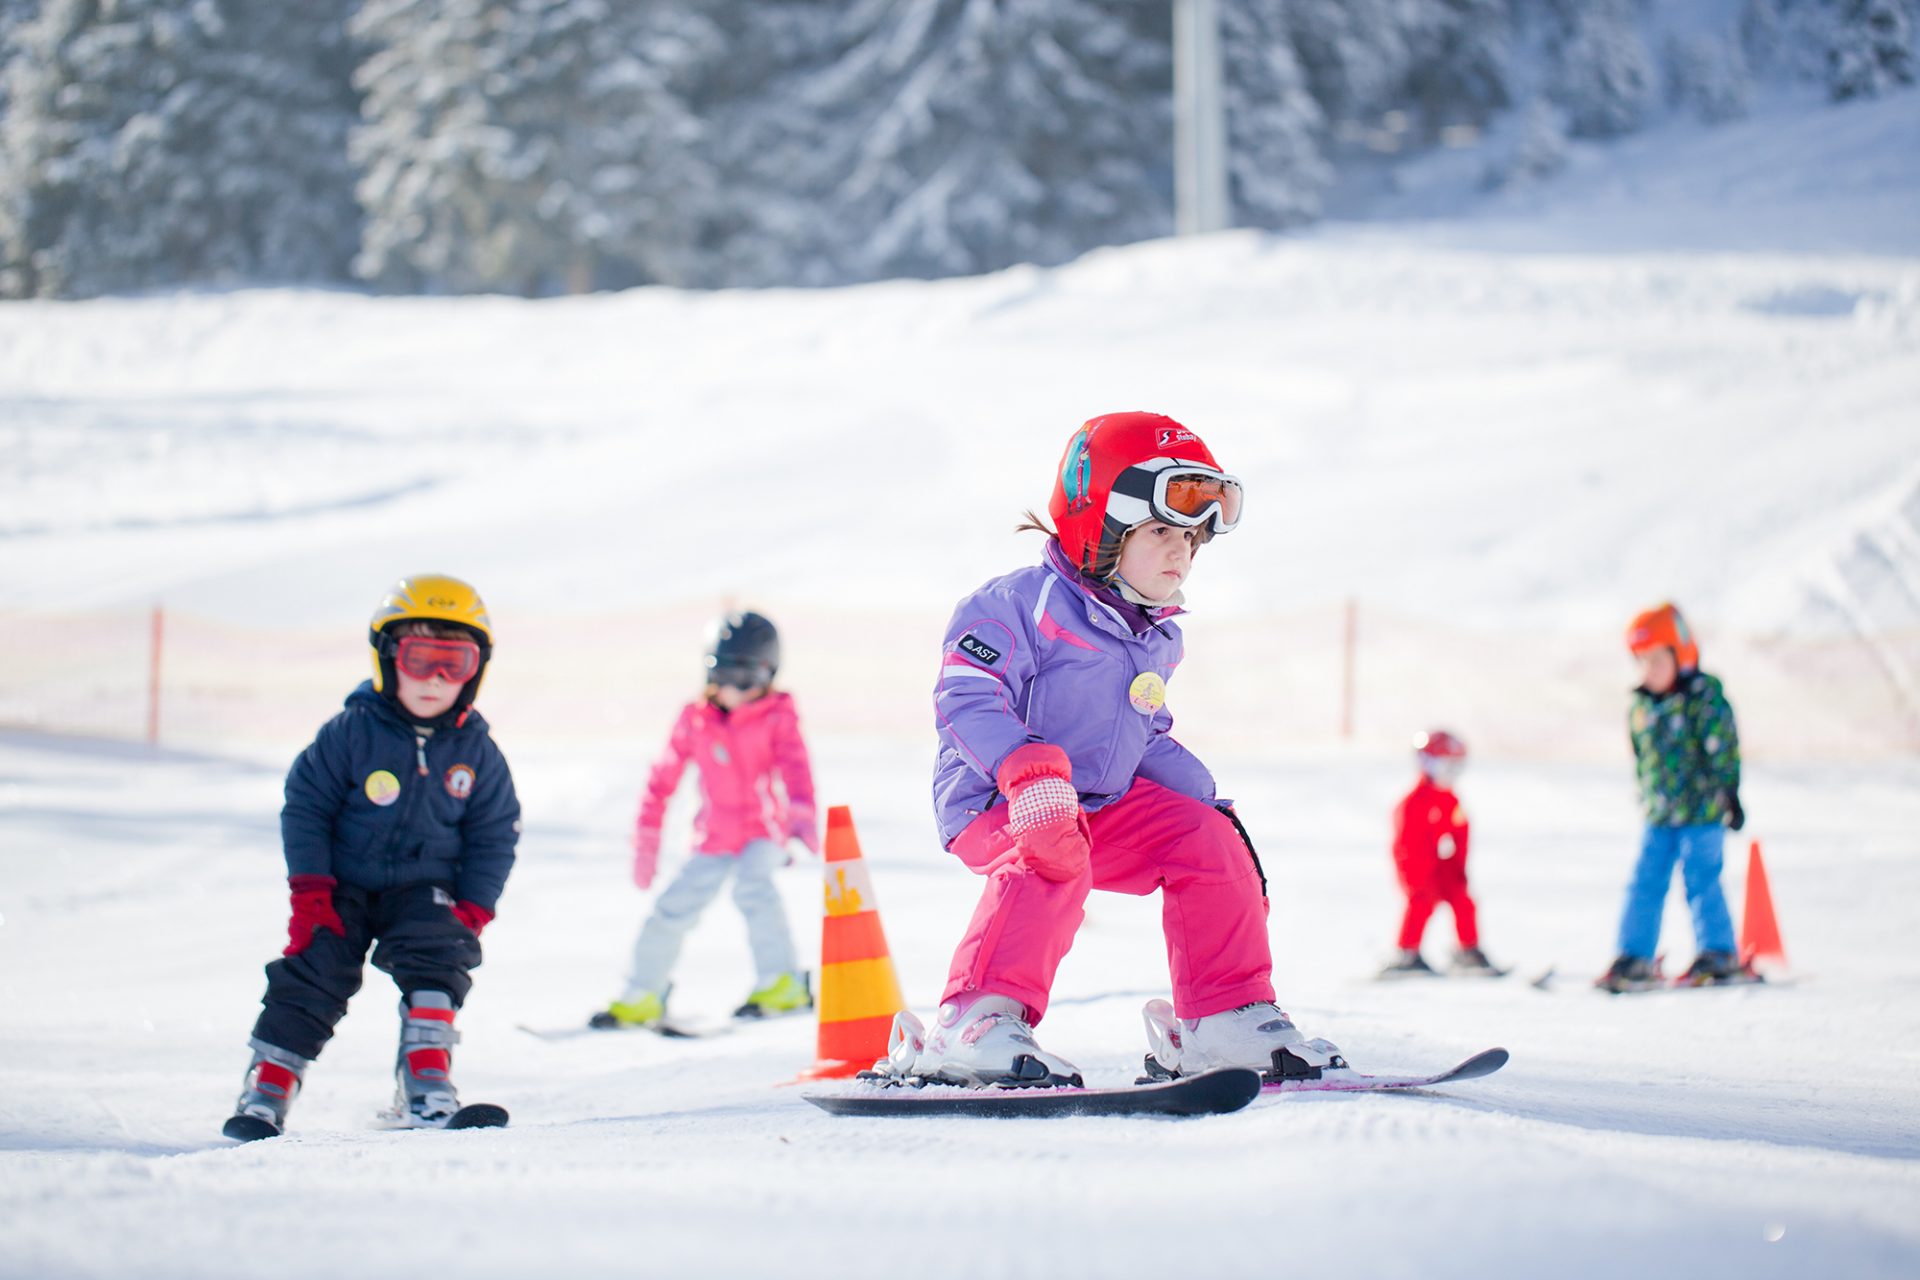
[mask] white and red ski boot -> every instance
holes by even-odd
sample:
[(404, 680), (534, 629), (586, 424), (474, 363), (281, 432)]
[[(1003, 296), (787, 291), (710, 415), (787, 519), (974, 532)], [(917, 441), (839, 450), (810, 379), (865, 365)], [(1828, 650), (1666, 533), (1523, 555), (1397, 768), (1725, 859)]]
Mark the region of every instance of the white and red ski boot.
[(451, 1078), (451, 1050), (461, 1039), (454, 1027), (455, 1010), (449, 994), (433, 990), (418, 990), (401, 1002), (401, 1036), (396, 1065), (396, 1098), (392, 1109), (381, 1116), (384, 1122), (400, 1128), (444, 1128), (461, 1106)]
[(304, 1072), (311, 1061), (257, 1038), (249, 1041), (253, 1052), (234, 1114), (223, 1125), (223, 1135), (238, 1141), (249, 1141), (282, 1135), (288, 1110), (300, 1089)]

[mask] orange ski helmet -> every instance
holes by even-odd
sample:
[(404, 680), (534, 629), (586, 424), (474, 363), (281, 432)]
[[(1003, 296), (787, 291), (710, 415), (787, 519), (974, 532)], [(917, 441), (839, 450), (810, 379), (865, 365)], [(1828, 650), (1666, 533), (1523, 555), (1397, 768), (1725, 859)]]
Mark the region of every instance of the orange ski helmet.
[(1698, 647), (1685, 620), (1674, 604), (1663, 603), (1636, 616), (1627, 628), (1626, 640), (1629, 650), (1636, 656), (1661, 647), (1673, 649), (1678, 666), (1684, 671), (1698, 668), (1699, 656)]
[(1200, 437), (1169, 417), (1144, 411), (1101, 415), (1085, 422), (1069, 441), (1056, 474), (1049, 510), (1065, 554), (1078, 570), (1097, 579), (1112, 576), (1121, 542), (1131, 529), (1155, 519), (1181, 527), (1201, 527), (1203, 539), (1231, 530), (1239, 520), (1243, 496), (1240, 481), (1224, 472)]

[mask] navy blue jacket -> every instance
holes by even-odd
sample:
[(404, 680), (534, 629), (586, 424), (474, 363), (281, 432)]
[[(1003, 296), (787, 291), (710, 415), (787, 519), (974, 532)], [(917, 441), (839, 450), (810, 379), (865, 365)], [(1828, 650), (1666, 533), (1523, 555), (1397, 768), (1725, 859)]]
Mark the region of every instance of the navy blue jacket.
[(420, 739), (413, 724), (366, 681), (345, 700), (345, 709), (326, 723), (294, 763), (287, 778), (281, 826), (289, 875), (328, 875), (345, 884), (375, 891), (431, 881), (451, 885), (455, 896), (493, 912), (514, 860), (521, 813), (507, 764), (478, 711), (470, 711), (461, 727), (440, 729)]

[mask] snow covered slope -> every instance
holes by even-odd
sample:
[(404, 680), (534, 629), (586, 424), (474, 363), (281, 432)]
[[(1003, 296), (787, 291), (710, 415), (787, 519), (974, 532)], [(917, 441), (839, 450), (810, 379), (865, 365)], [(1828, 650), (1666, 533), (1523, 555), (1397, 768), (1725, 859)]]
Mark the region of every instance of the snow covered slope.
[[(1168, 1274), (1911, 1276), (1920, 1264), (1920, 964), (1909, 905), (1919, 896), (1920, 223), (1862, 206), (1919, 189), (1920, 148), (1877, 149), (1839, 212), (1865, 230), (1829, 243), (1791, 233), (1824, 149), (1845, 156), (1856, 115), (1769, 134), (1793, 182), (1728, 186), (1726, 252), (1698, 238), (1690, 139), (1631, 155), (1646, 216), (1613, 239), (1582, 219), (1579, 190), (1484, 221), (1332, 227), (1297, 239), (1240, 234), (1099, 253), (1062, 270), (815, 293), (632, 294), (535, 303), (269, 291), (0, 307), (0, 720), (74, 729), (101, 703), (137, 736), (146, 606), (169, 609), (168, 745), (159, 751), (60, 734), (0, 730), (0, 1272), (33, 1277), (941, 1273), (1025, 1276)], [(953, 599), (1038, 550), (1010, 534), (1078, 420), (1115, 407), (1154, 407), (1190, 421), (1251, 490), (1247, 524), (1207, 549), (1191, 587), (1190, 659), (1171, 693), (1183, 738), (1213, 763), (1267, 857), (1282, 1002), (1365, 1068), (1434, 1067), (1496, 1042), (1515, 1054), (1499, 1076), (1440, 1096), (1265, 1099), (1243, 1115), (1178, 1124), (836, 1122), (779, 1085), (812, 1059), (812, 1025), (789, 1021), (694, 1044), (626, 1036), (547, 1042), (515, 1028), (572, 1026), (611, 996), (646, 899), (626, 886), (624, 843), (640, 771), (692, 680), (701, 623), (726, 600), (761, 603), (781, 621), (826, 800), (854, 805), (904, 987), (925, 1012), (977, 885), (934, 845), (925, 794), (931, 654)], [(502, 649), (482, 699), (520, 778), (528, 832), (463, 1023), (462, 1090), (514, 1109), (506, 1132), (373, 1133), (392, 1052), (393, 992), (372, 974), (280, 1142), (233, 1150), (215, 1136), (236, 1088), (263, 963), (285, 936), (276, 815), (285, 762), (365, 667), (365, 614), (393, 575), (431, 565), (473, 577), (492, 603)], [(1669, 593), (1689, 608), (1755, 747), (1746, 790), (1795, 968), (1791, 986), (1607, 1000), (1581, 985), (1606, 959), (1636, 832), (1620, 730), (1625, 617)], [(1464, 782), (1488, 949), (1557, 985), (1372, 985), (1396, 915), (1384, 835), (1411, 728), (1449, 718), (1481, 749)], [(1062, 973), (1045, 1040), (1107, 1084), (1129, 1079), (1144, 1045), (1137, 1007), (1167, 985), (1154, 901), (1099, 898)], [(694, 936), (674, 996), (684, 1017), (718, 1017), (750, 981), (738, 925), (721, 903)], [(1360, 728), (1354, 745), (1337, 741), (1341, 602), (1361, 600)], [(795, 867), (782, 883), (810, 948), (817, 871)], [(1692, 940), (1675, 910), (1662, 944), (1682, 964)], [(1908, 127), (1913, 94), (1874, 127)]]

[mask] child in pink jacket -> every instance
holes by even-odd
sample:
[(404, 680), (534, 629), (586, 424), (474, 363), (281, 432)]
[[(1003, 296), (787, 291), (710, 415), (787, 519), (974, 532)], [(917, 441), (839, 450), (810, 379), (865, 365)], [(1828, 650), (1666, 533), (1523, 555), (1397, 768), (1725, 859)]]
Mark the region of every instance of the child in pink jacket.
[(642, 889), (650, 888), (656, 873), (665, 811), (689, 762), (698, 769), (701, 801), (694, 828), (693, 855), (659, 896), (636, 941), (625, 995), (590, 1020), (594, 1027), (658, 1026), (664, 1017), (671, 972), (688, 933), (730, 877), (734, 899), (745, 918), (758, 982), (735, 1017), (760, 1017), (813, 1007), (806, 973), (799, 971), (784, 909), (772, 873), (790, 861), (784, 842), (795, 839), (816, 854), (819, 848), (810, 764), (791, 696), (770, 687), (779, 663), (779, 638), (771, 621), (748, 611), (721, 619), (707, 653), (707, 686), (702, 697), (684, 707), (648, 779), (634, 838), (634, 881)]

